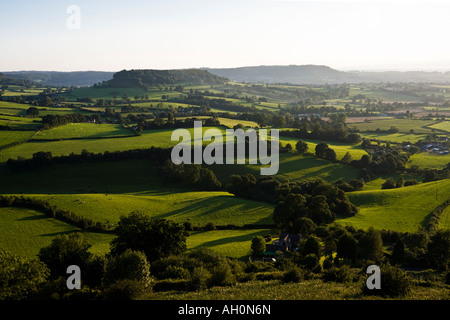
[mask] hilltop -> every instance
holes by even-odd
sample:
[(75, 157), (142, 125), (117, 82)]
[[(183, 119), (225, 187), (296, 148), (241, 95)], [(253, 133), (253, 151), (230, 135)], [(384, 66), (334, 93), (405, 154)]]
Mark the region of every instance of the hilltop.
[(229, 81), (227, 78), (215, 75), (205, 70), (197, 69), (160, 70), (144, 69), (139, 70), (123, 70), (114, 74), (112, 80), (106, 82), (104, 86), (113, 87), (141, 87), (159, 85), (169, 85), (178, 84), (193, 85), (216, 84), (220, 84)]
[(450, 83), (450, 72), (400, 71), (340, 71), (324, 65), (290, 65), (286, 66), (278, 65), (272, 65), (268, 66), (250, 66), (234, 68), (204, 68), (214, 74), (228, 78), (233, 81), (242, 82), (284, 83), (297, 84), (331, 84), (354, 83), (393, 82), (425, 82), (446, 83)]
[(12, 78), (30, 81), (43, 85), (56, 86), (90, 86), (94, 84), (112, 79), (114, 72), (98, 71), (77, 71), (69, 72), (47, 71), (17, 71), (15, 72), (4, 72), (5, 75)]

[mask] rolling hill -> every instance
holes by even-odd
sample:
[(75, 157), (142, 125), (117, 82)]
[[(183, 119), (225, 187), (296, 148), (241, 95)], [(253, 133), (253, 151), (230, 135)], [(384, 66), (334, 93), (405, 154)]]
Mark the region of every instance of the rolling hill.
[(233, 81), (242, 82), (286, 83), (297, 84), (331, 84), (354, 83), (393, 82), (429, 82), (446, 83), (450, 82), (450, 72), (403, 71), (405, 72), (395, 71), (350, 71), (346, 72), (337, 70), (327, 66), (319, 65), (291, 65), (287, 66), (275, 65), (267, 66), (250, 66), (234, 68), (205, 68), (205, 70), (217, 75), (228, 78)]

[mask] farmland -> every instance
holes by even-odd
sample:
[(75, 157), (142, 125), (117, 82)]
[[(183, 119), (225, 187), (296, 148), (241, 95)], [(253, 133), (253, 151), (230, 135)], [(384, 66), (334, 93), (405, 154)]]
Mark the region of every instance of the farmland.
[[(322, 179), (330, 188), (336, 183), (361, 183), (355, 191), (345, 191), (345, 196), (357, 209), (355, 216), (338, 215), (335, 221), (324, 227), (335, 228), (352, 227), (366, 232), (371, 228), (400, 233), (413, 233), (428, 224), (431, 214), (450, 194), (450, 180), (443, 178), (450, 156), (420, 151), (411, 155), (401, 148), (404, 144), (421, 145), (446, 137), (447, 123), (437, 118), (401, 118), (394, 115), (384, 116), (385, 110), (367, 111), (375, 108), (368, 99), (415, 101), (416, 97), (385, 91), (368, 86), (350, 86), (349, 90), (324, 86), (269, 85), (265, 86), (234, 83), (225, 84), (112, 88), (106, 85), (53, 92), (47, 96), (56, 102), (34, 100), (30, 90), (27, 102), (0, 101), (0, 175), (2, 179), (0, 190), (2, 195), (48, 204), (52, 209), (67, 212), (85, 222), (88, 227), (56, 217), (35, 208), (15, 206), (0, 207), (0, 245), (12, 252), (28, 257), (35, 257), (41, 248), (47, 247), (55, 236), (81, 232), (91, 246), (90, 252), (100, 255), (109, 254), (116, 228), (123, 217), (133, 212), (152, 219), (166, 219), (191, 228), (186, 239), (187, 255), (203, 248), (244, 263), (252, 256), (252, 240), (258, 235), (273, 240), (283, 231), (274, 222), (275, 208), (281, 204), (257, 194), (251, 198), (236, 194), (230, 186), (236, 175), (263, 178), (260, 174), (261, 164), (220, 164), (202, 165), (222, 184), (213, 191), (194, 184), (189, 179), (169, 178), (165, 167), (150, 157), (107, 158), (108, 153), (173, 147), (179, 141), (171, 141), (172, 132), (179, 127), (185, 128), (193, 135), (194, 129), (185, 123), (195, 120), (204, 120), (203, 132), (216, 128), (225, 135), (225, 130), (240, 125), (245, 127), (301, 131), (303, 122), (308, 129), (301, 139), (281, 135), (279, 140), (282, 151), (279, 155), (279, 171), (272, 177), (281, 185), (276, 194), (282, 194), (297, 183)], [(376, 159), (375, 152), (405, 156), (404, 169), (381, 174), (362, 174), (360, 159)], [(15, 158), (18, 164), (34, 157), (40, 152), (50, 152), (50, 160), (42, 165), (34, 159), (30, 168), (17, 169), (7, 160)], [(415, 179), (419, 184), (388, 189), (381, 189), (387, 178), (397, 181), (400, 177), (406, 181)], [(323, 142), (337, 155), (334, 160), (316, 154), (316, 147)], [(371, 139), (373, 148), (364, 147), (363, 140), (345, 140), (353, 131), (364, 139)], [(449, 212), (445, 207), (439, 221), (439, 228), (448, 230)], [(420, 169), (436, 170), (436, 181), (422, 183), (425, 174)], [(307, 102), (292, 103), (301, 92), (313, 97)], [(302, 153), (294, 150), (299, 139), (306, 143), (308, 149)], [(346, 113), (345, 123), (337, 123), (334, 114)], [(67, 121), (72, 114), (86, 116), (85, 120)], [(3, 98), (16, 97), (20, 89), (14, 88)], [(159, 293), (160, 298), (174, 298), (171, 294)], [(311, 109), (317, 117), (305, 116)], [(387, 243), (384, 248), (391, 251), (392, 244)], [(320, 256), (321, 269), (326, 257)], [(97, 155), (98, 159), (88, 158), (91, 153)], [(344, 130), (343, 138), (335, 137)], [(83, 153), (86, 158), (75, 158)], [(318, 127), (322, 134), (315, 135)], [(389, 132), (394, 126), (397, 132)]]
[(427, 218), (437, 205), (448, 199), (450, 192), (450, 181), (446, 180), (389, 190), (376, 190), (360, 191), (349, 194), (351, 201), (359, 206), (360, 212), (353, 217), (349, 218), (339, 219), (338, 222), (358, 228), (366, 229), (372, 226), (378, 229), (386, 229), (407, 232), (413, 232), (417, 230), (418, 226), (425, 226), (427, 222)]

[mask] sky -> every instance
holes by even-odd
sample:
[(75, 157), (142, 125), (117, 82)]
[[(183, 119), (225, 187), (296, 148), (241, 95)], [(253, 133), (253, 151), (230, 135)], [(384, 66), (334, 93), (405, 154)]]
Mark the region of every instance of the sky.
[(302, 65), (306, 64), (325, 65), (340, 70), (450, 70), (450, 0), (318, 0), (314, 1), (298, 0), (129, 0), (125, 1), (105, 0), (43, 0), (39, 1), (21, 0), (0, 0), (0, 71), (36, 70), (67, 71), (93, 70), (100, 71), (117, 71), (125, 69), (172, 69), (208, 67), (219, 68), (265, 65)]

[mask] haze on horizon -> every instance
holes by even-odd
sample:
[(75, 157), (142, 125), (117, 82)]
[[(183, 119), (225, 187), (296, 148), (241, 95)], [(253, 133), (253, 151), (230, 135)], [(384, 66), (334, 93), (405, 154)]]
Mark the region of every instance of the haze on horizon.
[[(224, 68), (265, 65), (324, 65), (340, 70), (410, 70), (445, 71), (450, 70), (450, 43), (446, 37), (450, 28), (450, 0), (415, 1), (397, 0), (320, 0), (316, 1), (296, 0), (223, 0), (107, 1), (67, 0), (55, 1), (8, 0), (0, 2), (0, 26), (3, 30), (0, 54), (0, 71), (34, 70), (39, 71), (118, 71), (124, 69), (151, 69)], [(73, 18), (73, 12), (66, 12), (72, 4), (80, 9), (79, 28), (68, 28), (68, 19)]]

